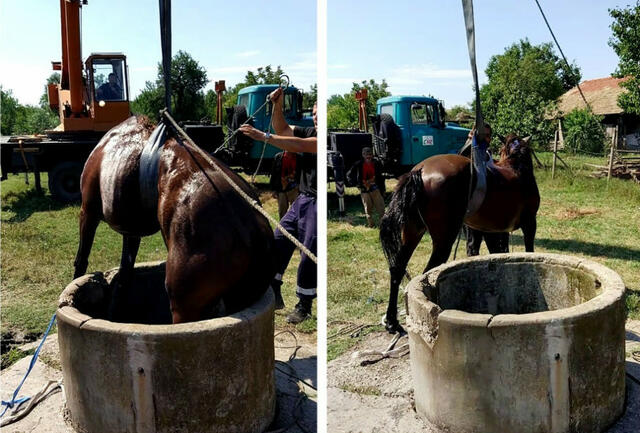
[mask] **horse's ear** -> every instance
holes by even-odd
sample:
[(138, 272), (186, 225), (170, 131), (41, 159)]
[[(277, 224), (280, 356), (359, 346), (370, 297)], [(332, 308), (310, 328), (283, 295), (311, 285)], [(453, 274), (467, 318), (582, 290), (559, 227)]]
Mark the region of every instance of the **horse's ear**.
[(530, 135), (526, 137), (525, 137), (522, 139), (523, 143), (527, 145), (527, 147), (530, 143), (531, 139), (532, 136)]
[(501, 143), (504, 144), (506, 144), (506, 137), (503, 136), (499, 134), (496, 134), (496, 135)]

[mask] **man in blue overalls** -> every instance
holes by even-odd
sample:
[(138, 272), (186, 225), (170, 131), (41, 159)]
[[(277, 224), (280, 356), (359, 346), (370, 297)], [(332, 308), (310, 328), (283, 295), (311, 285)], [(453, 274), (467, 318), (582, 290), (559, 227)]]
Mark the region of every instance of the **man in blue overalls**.
[[(247, 124), (240, 126), (240, 131), (253, 139), (264, 141), (285, 151), (301, 153), (299, 160), (301, 167), (298, 196), (279, 223), (315, 255), (317, 251), (317, 182), (316, 178), (317, 156), (317, 105), (313, 106), (313, 115), (314, 127), (301, 127), (288, 125), (283, 114), (283, 92), (281, 87), (270, 94), (270, 99), (273, 104), (273, 112), (272, 124), (275, 134), (260, 131)], [(299, 323), (311, 317), (312, 300), (317, 296), (317, 265), (302, 252), (298, 268), (296, 294), (299, 300), (293, 311), (286, 317), (288, 323)], [(296, 246), (277, 229), (274, 233), (277, 269), (272, 285), (276, 299), (276, 309), (285, 308), (281, 294), (282, 278)]]

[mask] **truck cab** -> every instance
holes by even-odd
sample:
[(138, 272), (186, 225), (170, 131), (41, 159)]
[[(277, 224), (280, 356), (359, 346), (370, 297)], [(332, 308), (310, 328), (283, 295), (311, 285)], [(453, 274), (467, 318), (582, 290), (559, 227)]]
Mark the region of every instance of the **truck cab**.
[[(264, 104), (268, 94), (278, 88), (278, 85), (256, 85), (245, 87), (238, 92), (237, 105), (244, 106), (248, 115), (254, 114), (253, 126), (261, 131), (265, 131), (268, 127), (270, 123), (271, 117), (272, 104), (268, 103), (265, 107), (256, 113), (255, 112)], [(284, 102), (283, 107), (285, 119), (289, 125), (307, 127), (314, 126), (310, 112), (303, 112), (303, 91), (289, 85), (284, 92)], [(256, 161), (260, 159), (262, 152), (263, 142), (254, 140), (249, 152), (249, 159)], [(264, 160), (271, 160), (281, 150), (271, 145), (267, 145), (264, 155)]]
[(445, 121), (445, 111), (442, 102), (434, 98), (422, 96), (389, 96), (378, 100), (376, 111), (379, 116), (386, 114), (391, 117), (400, 130), (402, 139), (399, 161), (400, 167), (411, 167), (425, 159), (437, 154), (456, 153), (465, 143), (469, 130), (458, 126), (447, 125)]

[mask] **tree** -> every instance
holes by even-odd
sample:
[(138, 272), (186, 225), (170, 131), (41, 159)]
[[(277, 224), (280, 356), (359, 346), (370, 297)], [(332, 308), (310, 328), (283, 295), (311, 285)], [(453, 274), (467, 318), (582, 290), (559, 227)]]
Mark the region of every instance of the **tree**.
[[(170, 83), (171, 89), (172, 114), (176, 120), (199, 120), (207, 114), (205, 104), (203, 89), (208, 82), (206, 71), (187, 52), (180, 51), (172, 58)], [(164, 107), (164, 72), (159, 62), (157, 79), (155, 83), (147, 81), (141, 93), (132, 103), (132, 112), (139, 114), (144, 114), (157, 120), (159, 111)]]
[(12, 96), (12, 90), (4, 90), (0, 85), (0, 131), (2, 135), (10, 135), (13, 133), (16, 121), (17, 111), (19, 105), (17, 99)]
[[(59, 73), (55, 72), (48, 77), (45, 85), (43, 94), (40, 99), (39, 103), (41, 108), (46, 109), (50, 109), (49, 105), (48, 92), (48, 84), (59, 84), (61, 77)], [(56, 114), (57, 116), (57, 111)]]
[(579, 68), (574, 64), (568, 67), (555, 53), (550, 43), (532, 45), (526, 38), (506, 48), (503, 54), (492, 56), (485, 71), (489, 82), (482, 86), (480, 91), (482, 110), (486, 121), (491, 124), (495, 136), (513, 133), (521, 135), (533, 135), (541, 142), (547, 142), (553, 136), (553, 125), (545, 119), (545, 115), (553, 106), (557, 98), (565, 92), (579, 83), (581, 76)]
[(630, 78), (619, 85), (628, 90), (620, 95), (618, 101), (621, 108), (626, 112), (640, 115), (640, 1), (637, 1), (635, 6), (629, 6), (624, 9), (609, 9), (609, 12), (614, 21), (611, 25), (613, 35), (609, 40), (609, 44), (614, 50), (619, 58), (619, 64), (613, 76), (622, 77), (630, 76)]
[(377, 100), (383, 97), (391, 95), (388, 90), (388, 84), (384, 78), (381, 83), (377, 83), (372, 78), (368, 81), (364, 80), (360, 83), (353, 83), (351, 92), (343, 95), (332, 95), (329, 99), (327, 105), (327, 120), (328, 128), (333, 129), (346, 129), (358, 127), (358, 114), (359, 108), (357, 100), (355, 98), (355, 93), (365, 87), (369, 93), (365, 104), (368, 115), (374, 114), (376, 109)]
[(602, 124), (602, 116), (593, 115), (588, 109), (575, 109), (566, 115), (563, 122), (564, 138), (566, 147), (574, 153), (580, 151), (584, 151), (594, 153), (602, 153), (604, 148), (605, 134)]
[(244, 81), (238, 83), (226, 92), (223, 99), (225, 107), (232, 107), (236, 105), (238, 93), (241, 89), (252, 85), (267, 84), (280, 84), (282, 75), (285, 74), (280, 65), (274, 70), (270, 64), (264, 67), (259, 67), (256, 72), (251, 71), (247, 71)]
[(456, 122), (464, 127), (471, 128), (474, 122), (475, 114), (471, 108), (467, 105), (456, 105), (447, 110), (446, 111), (446, 119), (449, 121)]
[(314, 105), (317, 101), (317, 84), (312, 84), (310, 88), (309, 92), (305, 92), (303, 95), (303, 109), (307, 110), (312, 110)]

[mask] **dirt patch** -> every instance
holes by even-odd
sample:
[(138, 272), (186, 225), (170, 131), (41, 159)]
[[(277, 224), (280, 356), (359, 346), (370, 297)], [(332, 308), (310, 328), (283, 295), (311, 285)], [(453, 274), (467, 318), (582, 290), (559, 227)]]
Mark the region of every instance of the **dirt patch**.
[(559, 220), (572, 220), (584, 217), (584, 216), (596, 214), (600, 213), (599, 209), (592, 207), (584, 207), (582, 208), (571, 207), (567, 208), (562, 208), (555, 212), (554, 217)]
[[(361, 366), (363, 358), (357, 356), (357, 351), (386, 349), (391, 338), (389, 334), (377, 331), (366, 336), (353, 348), (328, 364), (328, 406), (327, 411), (328, 431), (344, 433), (376, 433), (381, 432), (424, 433), (442, 433), (438, 429), (419, 418), (415, 412), (410, 368), (408, 356), (397, 359), (384, 359), (374, 364)], [(640, 363), (628, 355), (626, 363), (627, 376), (627, 406), (623, 417), (606, 433), (628, 433), (637, 432), (640, 424), (640, 385), (628, 376), (640, 379)], [(640, 320), (628, 320), (626, 328), (627, 353), (640, 347)]]

